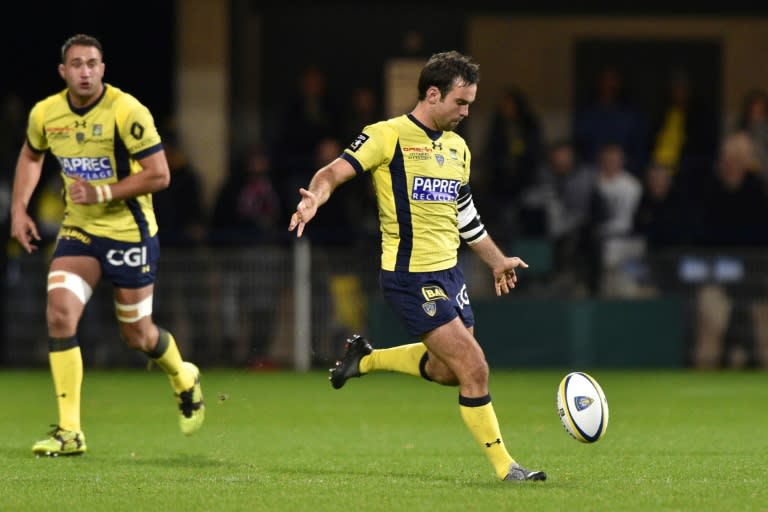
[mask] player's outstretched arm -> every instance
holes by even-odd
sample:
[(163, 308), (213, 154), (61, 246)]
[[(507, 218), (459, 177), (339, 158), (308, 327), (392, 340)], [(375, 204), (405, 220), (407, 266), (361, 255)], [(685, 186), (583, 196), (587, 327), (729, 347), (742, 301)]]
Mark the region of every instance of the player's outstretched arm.
[(355, 176), (355, 171), (351, 164), (341, 158), (337, 158), (333, 162), (318, 170), (314, 175), (307, 189), (303, 188), (299, 189), (301, 198), (294, 213), (292, 214), (288, 229), (290, 231), (297, 230), (297, 237), (301, 237), (307, 223), (316, 215), (318, 208), (327, 202), (336, 187), (349, 180)]
[(34, 221), (27, 212), (28, 205), (35, 189), (40, 180), (45, 153), (37, 153), (31, 150), (25, 142), (20, 152), (15, 172), (11, 208), (11, 236), (17, 240), (25, 250), (30, 253), (38, 248), (31, 243), (41, 239)]
[(507, 294), (516, 286), (517, 280), (517, 276), (515, 270), (517, 267), (528, 268), (528, 264), (518, 257), (508, 257), (504, 255), (489, 235), (485, 237), (470, 246), (473, 250), (492, 271), (494, 278), (494, 283), (496, 295)]

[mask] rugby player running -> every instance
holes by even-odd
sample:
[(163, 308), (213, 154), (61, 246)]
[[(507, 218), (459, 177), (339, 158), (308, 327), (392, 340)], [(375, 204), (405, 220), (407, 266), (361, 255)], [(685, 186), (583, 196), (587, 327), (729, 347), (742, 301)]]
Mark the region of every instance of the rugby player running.
[(457, 51), (434, 54), (421, 70), (418, 82), (418, 101), (411, 113), (364, 127), (361, 133), (339, 157), (316, 172), (307, 187), (299, 190), (301, 198), (290, 220), (289, 229), (301, 237), (306, 226), (339, 185), (364, 172), (369, 172), (376, 192), (382, 238), (380, 281), (384, 296), (404, 323), (409, 334), (420, 342), (375, 351), (367, 338), (355, 334), (347, 341), (345, 357), (329, 371), (332, 387), (339, 389), (351, 378), (377, 371), (401, 372), (446, 385), (459, 387), (459, 410), (464, 423), (488, 458), (499, 480), (546, 480), (545, 472), (525, 469), (513, 459), (505, 447), (488, 389), (489, 369), (482, 349), (474, 335), (474, 319), (463, 274), (458, 262), (458, 248), (462, 238), (492, 271), (497, 296), (508, 293), (517, 284), (516, 267), (528, 267), (519, 257), (506, 257), (488, 234), (474, 206), (469, 184), (471, 157), (465, 141), (453, 131), (467, 115), (478, 91), (479, 66)]
[(65, 89), (36, 103), (29, 113), (26, 140), (21, 149), (15, 172), (11, 212), (12, 217), (11, 234), (29, 254), (33, 252), (40, 237), (35, 223), (26, 210), (40, 178), (45, 155), (49, 151), (60, 163), (64, 187), (65, 213), (50, 264), (47, 282), (47, 318), (49, 359), (58, 405), (58, 422), (45, 439), (34, 443), (32, 450), (37, 455), (78, 455), (87, 451), (86, 439), (81, 427), (80, 406), (83, 364), (77, 333), (78, 325), (92, 291), (103, 277), (113, 285), (115, 310), (122, 339), (133, 349), (142, 351), (168, 375), (178, 403), (180, 428), (184, 434), (192, 434), (202, 426), (205, 412), (198, 368), (193, 363), (183, 361), (173, 336), (152, 321), (153, 294), (159, 247), (151, 194), (168, 187), (170, 174), (161, 140), (149, 110), (133, 96), (103, 81), (105, 67), (101, 43), (92, 36), (77, 33), (62, 45), (59, 74), (66, 83)]

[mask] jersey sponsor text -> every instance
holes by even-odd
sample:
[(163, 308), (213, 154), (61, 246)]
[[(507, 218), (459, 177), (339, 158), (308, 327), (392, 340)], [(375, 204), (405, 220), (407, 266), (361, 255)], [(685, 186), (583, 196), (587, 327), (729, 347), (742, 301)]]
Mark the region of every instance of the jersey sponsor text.
[(457, 200), (460, 185), (460, 181), (441, 178), (433, 178), (418, 176), (414, 176), (411, 196), (413, 200), (422, 201), (449, 202)]
[(57, 157), (60, 163), (64, 174), (70, 177), (79, 177), (89, 181), (105, 179), (113, 177), (115, 174), (108, 156), (101, 156), (99, 157)]

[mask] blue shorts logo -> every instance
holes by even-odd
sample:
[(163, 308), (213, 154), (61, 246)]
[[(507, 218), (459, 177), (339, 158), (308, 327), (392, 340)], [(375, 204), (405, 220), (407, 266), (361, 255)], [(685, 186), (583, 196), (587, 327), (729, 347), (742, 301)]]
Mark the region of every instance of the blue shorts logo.
[(67, 176), (72, 178), (79, 177), (88, 181), (105, 179), (113, 177), (115, 173), (112, 167), (109, 157), (104, 156), (100, 157), (58, 157), (63, 173)]
[(435, 178), (414, 176), (411, 197), (412, 200), (421, 201), (444, 202), (455, 202), (458, 196), (460, 185), (460, 181), (441, 178)]

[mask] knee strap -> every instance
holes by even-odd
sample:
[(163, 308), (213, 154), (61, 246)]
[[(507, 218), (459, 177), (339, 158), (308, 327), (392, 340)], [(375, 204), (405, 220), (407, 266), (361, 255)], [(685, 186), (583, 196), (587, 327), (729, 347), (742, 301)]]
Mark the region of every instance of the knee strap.
[(135, 304), (129, 305), (121, 304), (115, 301), (115, 309), (117, 318), (120, 322), (127, 323), (134, 323), (138, 321), (142, 318), (151, 315), (153, 310), (153, 295), (151, 295)]
[(49, 292), (54, 289), (59, 288), (64, 288), (70, 291), (85, 305), (92, 295), (92, 289), (88, 283), (81, 277), (74, 273), (66, 271), (53, 271), (48, 274), (47, 292)]

